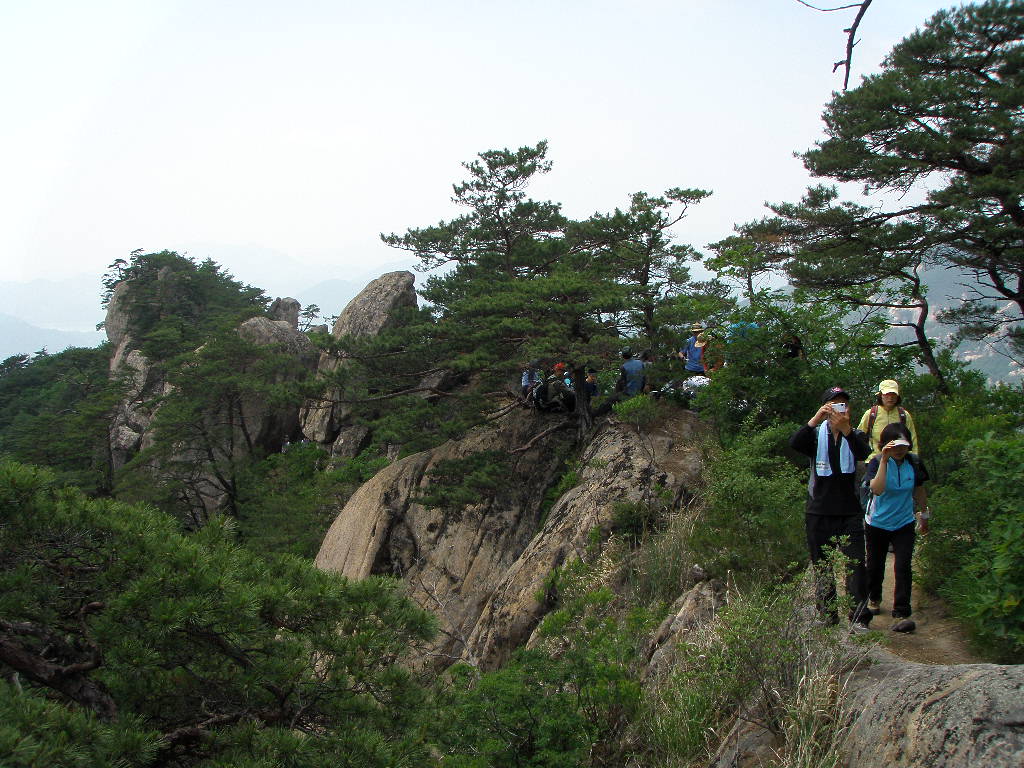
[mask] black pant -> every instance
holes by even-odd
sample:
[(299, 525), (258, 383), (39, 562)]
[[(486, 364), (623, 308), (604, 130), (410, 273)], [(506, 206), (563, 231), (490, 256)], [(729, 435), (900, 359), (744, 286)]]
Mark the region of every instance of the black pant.
[(894, 555), (894, 596), (892, 613), (894, 617), (908, 617), (911, 613), (912, 559), (916, 536), (915, 523), (911, 523), (892, 531), (868, 525), (865, 526), (866, 547), (866, 562), (869, 598), (876, 603), (881, 601), (887, 552), (891, 542)]
[(807, 540), (811, 561), (815, 569), (817, 606), (820, 613), (833, 623), (838, 621), (836, 585), (832, 573), (828, 570), (827, 549), (836, 549), (848, 560), (846, 572), (846, 590), (853, 602), (849, 619), (867, 625), (872, 617), (867, 608), (867, 584), (865, 564), (865, 539), (863, 519), (859, 515), (847, 516), (835, 516), (807, 514), (805, 518)]

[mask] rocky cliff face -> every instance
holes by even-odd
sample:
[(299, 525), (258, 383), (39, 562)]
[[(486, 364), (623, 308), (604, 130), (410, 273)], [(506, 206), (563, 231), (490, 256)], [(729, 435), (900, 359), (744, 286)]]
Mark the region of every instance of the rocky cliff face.
[[(136, 454), (152, 445), (152, 425), (161, 398), (172, 392), (161, 368), (153, 365), (135, 345), (129, 331), (131, 319), (125, 305), (126, 283), (120, 283), (115, 288), (108, 306), (105, 328), (114, 350), (111, 360), (111, 375), (123, 377), (126, 394), (113, 414), (111, 436), (114, 469), (119, 469)], [(293, 299), (278, 299), (273, 303), (279, 320), (262, 317), (251, 318), (240, 325), (237, 331), (241, 337), (258, 346), (274, 347), (293, 358), (294, 366), (281, 379), (298, 377), (315, 369), (318, 354), (307, 336), (297, 330), (298, 302)], [(270, 404), (261, 398), (253, 397), (240, 404), (241, 417), (248, 434), (247, 439), (231, 441), (232, 445), (243, 446), (249, 443), (265, 451), (279, 450), (283, 441), (299, 434), (299, 407), (283, 408)], [(194, 481), (203, 517), (216, 507), (222, 495), (210, 478), (197, 477)], [(188, 454), (193, 448), (182, 446), (182, 454)]]
[(124, 305), (128, 284), (122, 281), (115, 286), (108, 304), (103, 326), (108, 340), (111, 345), (113, 352), (110, 363), (111, 371), (117, 370), (121, 365), (127, 353), (130, 342), (128, 331), (129, 318)]
[[(413, 274), (405, 270), (385, 274), (369, 283), (341, 312), (331, 331), (333, 337), (339, 339), (347, 336), (362, 337), (377, 335), (393, 323), (395, 312), (402, 308), (415, 308), (417, 304)], [(322, 400), (308, 402), (301, 413), (302, 431), (306, 437), (325, 446), (331, 446), (333, 455), (350, 458), (358, 453), (367, 434), (365, 428), (347, 423), (351, 411), (344, 405), (331, 402), (339, 396), (336, 391), (328, 391)], [(321, 354), (318, 366), (319, 373), (329, 373), (345, 365), (345, 361), (331, 355)]]
[(122, 376), (125, 384), (125, 396), (114, 412), (111, 428), (111, 445), (114, 470), (119, 469), (133, 456), (149, 444), (148, 434), (159, 398), (167, 393), (167, 386), (162, 376), (153, 370), (151, 363), (140, 350), (133, 348), (134, 342), (129, 333), (130, 318), (125, 303), (129, 286), (125, 281), (116, 285), (108, 303), (104, 326), (105, 332), (113, 350), (110, 362), (111, 376)]
[[(294, 366), (288, 373), (280, 375), (276, 384), (301, 377), (314, 370), (318, 357), (316, 349), (306, 334), (299, 332), (291, 320), (272, 320), (265, 317), (253, 317), (243, 323), (238, 330), (240, 336), (250, 342), (262, 347), (273, 347), (287, 354), (294, 362)], [(255, 444), (267, 451), (279, 450), (284, 440), (297, 436), (299, 429), (299, 407), (283, 408), (270, 404), (262, 398), (251, 398), (242, 404), (242, 415)]]
[[(443, 628), (433, 652), (441, 665), (462, 658), (490, 669), (502, 663), (518, 645), (528, 640), (545, 610), (537, 598), (550, 571), (584, 549), (592, 528), (609, 529), (616, 502), (641, 502), (646, 494), (660, 487), (675, 495), (699, 475), (699, 453), (692, 437), (697, 425), (694, 415), (683, 413), (674, 437), (663, 435), (648, 438), (621, 424), (605, 422), (577, 459), (578, 483), (544, 512), (544, 493), (561, 475), (569, 435), (556, 433), (526, 450), (518, 450), (558, 418), (518, 409), (504, 416), (493, 428), (481, 428), (464, 439), (398, 460), (362, 486), (343, 508), (328, 533), (316, 561), (319, 567), (360, 579), (372, 573), (396, 574), (407, 581), (412, 598), (437, 615)], [(502, 451), (510, 454), (509, 478), (496, 493), (457, 514), (428, 508), (417, 501), (431, 486), (430, 470), (442, 461), (469, 456), (482, 451)]]

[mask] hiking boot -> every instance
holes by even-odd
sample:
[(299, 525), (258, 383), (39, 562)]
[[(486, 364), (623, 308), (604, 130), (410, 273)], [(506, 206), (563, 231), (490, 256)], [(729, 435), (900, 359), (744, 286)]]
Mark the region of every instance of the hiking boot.
[(891, 631), (901, 633), (908, 633), (913, 632), (916, 628), (916, 624), (914, 620), (907, 618), (900, 618), (891, 625)]
[(873, 615), (877, 615), (881, 613), (881, 606), (880, 601), (869, 600), (868, 605), (868, 611)]
[(870, 626), (868, 624), (858, 621), (850, 623), (849, 634), (855, 636), (862, 636), (871, 632)]

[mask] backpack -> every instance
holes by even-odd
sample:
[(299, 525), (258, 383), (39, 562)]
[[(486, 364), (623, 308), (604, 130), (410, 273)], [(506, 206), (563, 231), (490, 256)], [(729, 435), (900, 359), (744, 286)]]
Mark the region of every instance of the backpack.
[[(879, 406), (880, 405), (876, 404), (871, 407), (866, 433), (870, 441), (873, 430), (873, 427), (877, 417)], [(907, 419), (907, 411), (900, 406), (897, 407), (900, 418), (900, 423), (905, 426)]]

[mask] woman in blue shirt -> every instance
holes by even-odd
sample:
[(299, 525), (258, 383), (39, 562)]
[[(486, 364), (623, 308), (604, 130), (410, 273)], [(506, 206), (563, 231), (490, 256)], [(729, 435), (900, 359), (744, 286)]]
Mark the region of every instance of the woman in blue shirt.
[(920, 511), (920, 529), (922, 534), (927, 532), (928, 518), (927, 497), (923, 484), (928, 480), (928, 473), (916, 454), (910, 453), (912, 442), (909, 430), (902, 423), (893, 423), (883, 428), (879, 441), (882, 451), (867, 464), (867, 475), (872, 496), (867, 507), (865, 518), (866, 564), (868, 580), (869, 611), (879, 614), (887, 553), (891, 543), (894, 556), (894, 593), (892, 616), (896, 619), (908, 618), (911, 613), (912, 558), (915, 540), (915, 504)]

